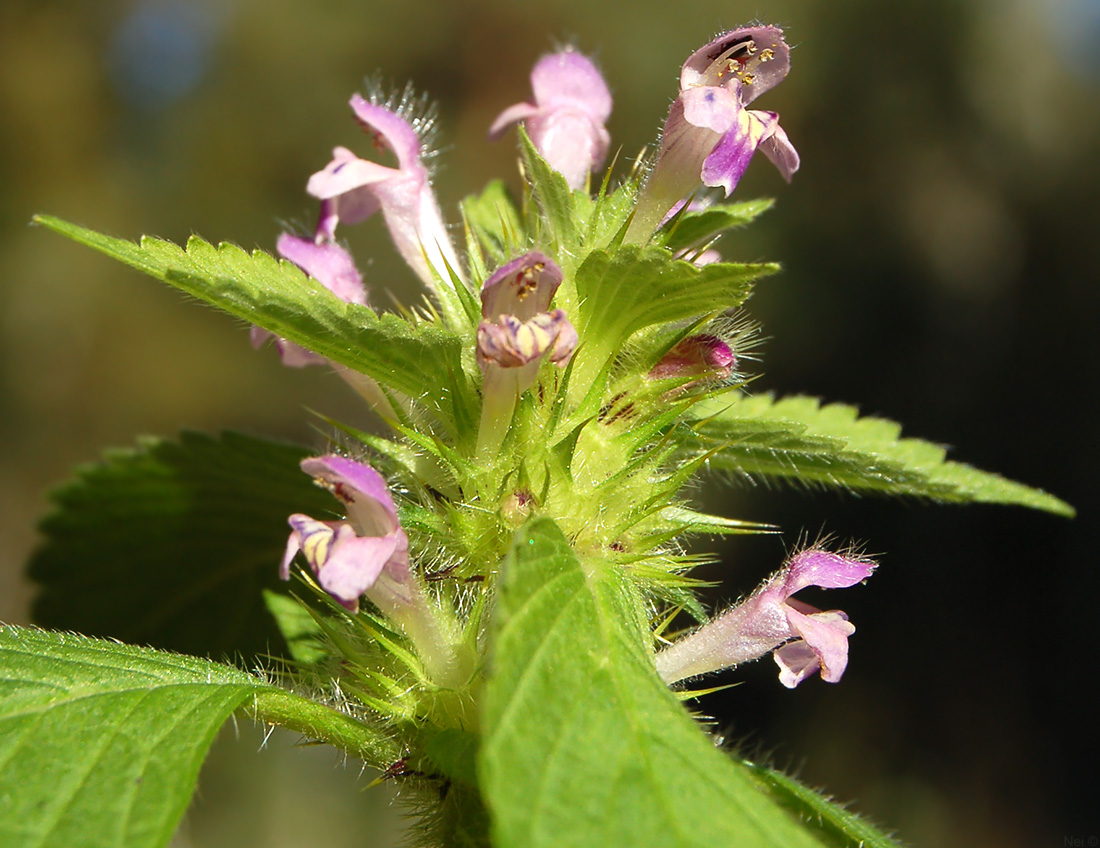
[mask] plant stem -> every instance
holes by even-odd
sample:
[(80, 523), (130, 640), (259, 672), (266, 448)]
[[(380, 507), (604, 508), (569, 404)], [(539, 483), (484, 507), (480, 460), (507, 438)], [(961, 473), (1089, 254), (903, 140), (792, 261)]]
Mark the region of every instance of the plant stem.
[(277, 725), (299, 733), (306, 737), (324, 742), (377, 766), (397, 758), (399, 749), (376, 729), (332, 708), (288, 691), (274, 687), (256, 691), (248, 712), (256, 720), (265, 724)]

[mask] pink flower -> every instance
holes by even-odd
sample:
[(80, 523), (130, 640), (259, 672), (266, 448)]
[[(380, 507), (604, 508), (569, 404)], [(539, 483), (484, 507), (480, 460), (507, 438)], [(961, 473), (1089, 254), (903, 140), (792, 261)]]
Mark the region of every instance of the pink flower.
[(305, 460), (301, 463), (302, 471), (312, 475), (346, 506), (347, 518), (343, 521), (319, 521), (303, 514), (292, 514), (288, 520), (292, 530), (280, 568), (281, 577), (288, 580), (290, 564), (296, 554), (301, 551), (322, 588), (349, 610), (356, 610), (361, 596), (373, 589), (384, 575), (388, 593), (406, 587), (411, 591), (413, 578), (409, 569), (408, 540), (400, 525), (394, 503), (384, 479), (369, 466), (340, 456), (329, 455)]
[(612, 107), (612, 98), (604, 79), (590, 59), (570, 49), (546, 55), (535, 65), (531, 75), (534, 103), (521, 103), (508, 107), (497, 117), (489, 131), (490, 139), (498, 138), (511, 125), (522, 121), (535, 147), (550, 166), (562, 174), (572, 189), (583, 188), (590, 172), (602, 166), (607, 154), (610, 138), (605, 126)]
[(838, 588), (850, 587), (869, 577), (877, 566), (869, 560), (847, 557), (812, 547), (794, 556), (783, 569), (767, 580), (753, 595), (724, 614), (661, 651), (656, 658), (658, 674), (668, 683), (738, 665), (771, 652), (780, 669), (780, 683), (791, 689), (816, 672), (827, 682), (838, 682), (845, 671), (848, 653), (847, 639), (856, 630), (841, 610), (821, 611), (790, 596), (807, 587)]
[(322, 200), (321, 213), (317, 228), (316, 240), (332, 240), (338, 223), (355, 224), (381, 210), (396, 247), (408, 264), (429, 287), (434, 287), (438, 278), (450, 286), (450, 270), (460, 274), (461, 268), (447, 232), (422, 158), (421, 139), (413, 123), (398, 111), (354, 95), (349, 102), (360, 124), (372, 137), (377, 148), (396, 157), (396, 168), (361, 158), (342, 146), (334, 149), (332, 162), (310, 178), (306, 191)]
[(751, 101), (783, 80), (789, 69), (789, 50), (778, 27), (760, 26), (739, 29), (723, 34), (692, 54), (682, 68), (680, 94), (674, 102), (664, 126), (658, 158), (643, 187), (635, 216), (626, 236), (626, 241), (644, 241), (685, 198), (700, 186), (721, 187), (728, 197), (740, 180), (757, 148), (766, 155), (788, 181), (799, 166), (799, 156), (780, 125), (777, 113), (745, 109)]
[(343, 503), (347, 517), (341, 521), (320, 521), (298, 513), (287, 518), (292, 530), (280, 568), (281, 577), (288, 580), (291, 562), (300, 550), (321, 587), (348, 610), (357, 612), (360, 598), (365, 595), (411, 642), (431, 679), (442, 687), (452, 688), (468, 679), (473, 662), (461, 644), (462, 633), (450, 607), (432, 604), (410, 566), (409, 545), (384, 478), (368, 465), (335, 454), (303, 460), (300, 467)]
[(543, 360), (547, 359), (559, 368), (567, 365), (578, 343), (577, 332), (562, 309), (550, 310), (550, 304), (563, 278), (561, 267), (540, 252), (529, 252), (497, 269), (484, 283), (481, 294), (483, 319), (478, 326), (476, 357), (482, 372), (482, 411), (478, 434), (478, 453), (487, 458), (497, 451), (510, 428), (516, 401), (536, 380)]
[(551, 301), (562, 280), (562, 272), (559, 266), (541, 252), (530, 252), (502, 266), (487, 279), (481, 292), (483, 320), (477, 329), (477, 359), (484, 373), (493, 368), (515, 369), (519, 385), (516, 392), (523, 392), (534, 380), (543, 357), (562, 368), (567, 364), (578, 342), (576, 330), (561, 309), (549, 311)]

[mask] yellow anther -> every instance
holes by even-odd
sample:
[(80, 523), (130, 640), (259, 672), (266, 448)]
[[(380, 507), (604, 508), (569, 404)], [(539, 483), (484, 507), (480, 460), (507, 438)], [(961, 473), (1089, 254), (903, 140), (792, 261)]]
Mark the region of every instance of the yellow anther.
[(537, 289), (538, 283), (538, 275), (544, 268), (544, 263), (536, 263), (534, 266), (526, 268), (517, 273), (514, 282), (516, 289), (516, 295), (521, 300), (525, 299), (530, 293)]
[(712, 75), (720, 81), (727, 73), (735, 73), (746, 64), (756, 51), (757, 47), (754, 41), (750, 40), (734, 44), (715, 57), (710, 66), (705, 73), (706, 77)]

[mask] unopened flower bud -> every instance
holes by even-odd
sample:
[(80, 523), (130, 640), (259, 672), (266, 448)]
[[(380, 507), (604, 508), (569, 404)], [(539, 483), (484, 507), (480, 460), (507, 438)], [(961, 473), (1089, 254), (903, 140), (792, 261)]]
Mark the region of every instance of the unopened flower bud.
[(727, 377), (736, 366), (736, 359), (732, 350), (727, 343), (717, 336), (709, 334), (699, 334), (684, 338), (665, 354), (651, 370), (648, 375), (652, 379), (664, 379), (695, 376), (719, 379)]

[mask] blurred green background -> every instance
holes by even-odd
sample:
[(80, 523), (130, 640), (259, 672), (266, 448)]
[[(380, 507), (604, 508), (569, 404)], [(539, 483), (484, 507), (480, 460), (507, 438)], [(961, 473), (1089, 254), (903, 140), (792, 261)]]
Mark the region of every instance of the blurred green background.
[[(0, 620), (25, 622), (31, 591), (20, 575), (50, 488), (106, 446), (131, 444), (137, 434), (233, 428), (320, 445), (305, 406), (362, 425), (368, 418), (339, 380), (319, 369), (284, 370), (271, 350), (252, 352), (246, 328), (110, 261), (26, 224), (34, 212), (48, 212), (116, 235), (204, 236), (271, 250), (282, 221), (314, 221), (304, 182), (338, 144), (364, 149), (345, 102), (370, 73), (432, 93), (441, 109), (437, 191), (452, 222), (457, 201), (497, 174), (516, 182), (512, 140), (487, 144), (484, 131), (499, 110), (528, 96), (527, 73), (541, 52), (569, 39), (598, 57), (615, 97), (611, 136), (629, 157), (652, 140), (675, 91), (679, 65), (713, 33), (757, 18), (784, 26), (794, 49), (792, 76), (757, 105), (779, 112), (804, 164), (788, 188), (763, 159), (753, 164), (738, 196), (776, 195), (779, 205), (760, 224), (722, 246), (731, 259), (781, 259), (786, 272), (763, 283), (749, 307), (767, 335), (760, 388), (816, 394), (905, 422), (907, 433), (955, 445), (953, 456), (1052, 491), (1080, 509), (1075, 522), (1010, 509), (937, 507), (756, 488), (713, 487), (699, 494), (727, 514), (781, 523), (786, 536), (741, 539), (724, 547), (715, 602), (732, 599), (774, 568), (801, 532), (864, 540), (884, 565), (867, 586), (826, 602), (846, 608), (859, 628), (845, 682), (782, 690), (769, 661), (717, 681), (745, 683), (702, 703), (730, 739), (741, 739), (925, 848), (1036, 848), (1100, 835), (1096, 533), (1098, 461), (1096, 421), (1100, 152), (1100, 4), (1095, 0), (867, 0), (747, 2), (539, 2), (168, 0), (6, 0), (0, 7), (0, 328)], [(292, 750), (293, 738), (276, 735), (258, 755), (260, 735), (223, 733), (177, 845), (394, 845), (390, 789), (360, 791), (370, 778), (323, 749)], [(377, 219), (346, 231), (379, 306), (416, 292)]]

